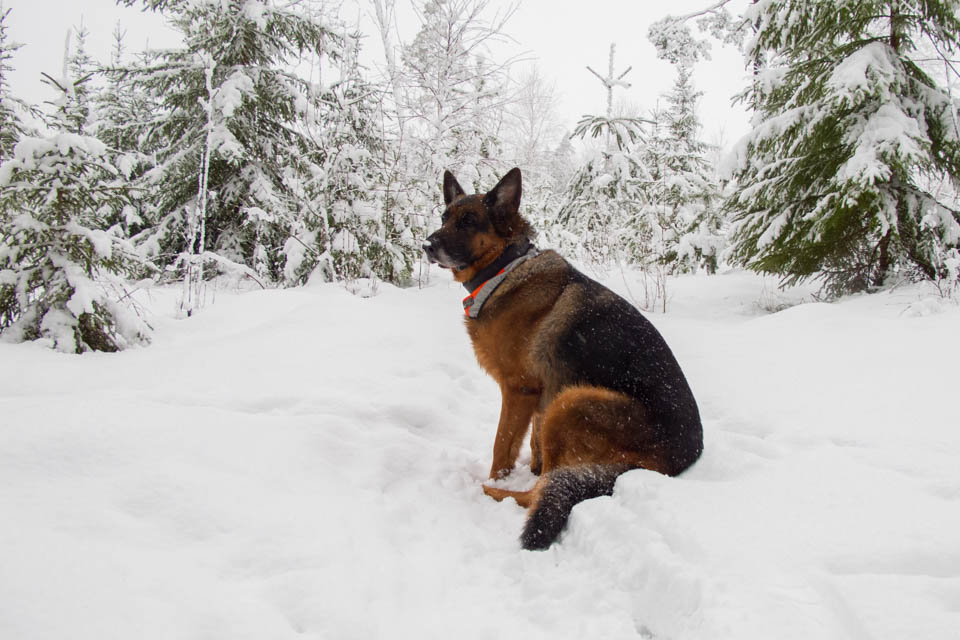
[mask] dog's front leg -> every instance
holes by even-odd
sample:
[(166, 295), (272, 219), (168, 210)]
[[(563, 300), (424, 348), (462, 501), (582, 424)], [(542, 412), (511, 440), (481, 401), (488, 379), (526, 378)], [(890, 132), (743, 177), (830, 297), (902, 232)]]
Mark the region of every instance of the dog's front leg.
[(493, 459), (489, 478), (501, 478), (509, 474), (515, 464), (532, 416), (539, 402), (539, 392), (523, 386), (513, 387), (501, 385), (502, 401), (500, 418), (493, 450)]

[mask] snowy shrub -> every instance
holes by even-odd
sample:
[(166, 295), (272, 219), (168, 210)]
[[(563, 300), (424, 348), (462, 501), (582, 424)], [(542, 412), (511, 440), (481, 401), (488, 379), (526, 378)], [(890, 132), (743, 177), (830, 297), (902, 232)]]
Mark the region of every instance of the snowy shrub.
[(47, 83), (61, 93), (46, 121), (52, 132), (46, 137), (23, 136), (15, 146), (12, 157), (0, 166), (0, 330), (15, 340), (49, 339), (53, 347), (63, 352), (116, 351), (147, 338), (147, 325), (132, 312), (122, 276), (143, 276), (149, 267), (135, 257), (132, 245), (124, 239), (123, 228), (114, 222), (128, 214), (131, 200), (125, 176), (111, 163), (106, 144), (88, 134), (92, 127), (90, 90), (91, 60), (84, 51), (85, 31), (79, 30), (76, 51), (70, 54), (69, 39), (61, 78), (45, 75)]
[(106, 219), (125, 204), (125, 192), (119, 172), (104, 160), (105, 146), (94, 138), (63, 132), (45, 138), (24, 137), (15, 147), (14, 157), (0, 166), (0, 330), (18, 340), (49, 339), (54, 347), (63, 352), (115, 351), (146, 339), (147, 326), (121, 302), (126, 293), (120, 274), (133, 272), (137, 265), (131, 245), (105, 224)]

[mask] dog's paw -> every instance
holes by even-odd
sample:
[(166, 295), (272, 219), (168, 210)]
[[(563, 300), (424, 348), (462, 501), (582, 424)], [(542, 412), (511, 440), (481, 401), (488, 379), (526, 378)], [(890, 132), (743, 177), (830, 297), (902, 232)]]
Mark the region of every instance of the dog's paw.
[(509, 498), (513, 498), (519, 506), (525, 508), (529, 507), (531, 499), (531, 491), (520, 491), (486, 486), (488, 485), (481, 485), (484, 493), (499, 502)]
[(510, 491), (485, 485), (482, 485), (482, 489), (485, 494), (499, 502), (511, 495)]
[(504, 479), (508, 477), (512, 472), (512, 468), (504, 468), (500, 469), (491, 469), (489, 479), (495, 481)]

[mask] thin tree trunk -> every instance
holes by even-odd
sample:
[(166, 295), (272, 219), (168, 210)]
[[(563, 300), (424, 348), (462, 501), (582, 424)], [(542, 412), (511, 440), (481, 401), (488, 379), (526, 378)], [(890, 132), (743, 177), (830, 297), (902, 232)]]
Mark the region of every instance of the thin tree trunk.
[(890, 228), (880, 241), (877, 247), (877, 269), (874, 275), (872, 285), (878, 287), (882, 286), (891, 265), (889, 246), (894, 229)]

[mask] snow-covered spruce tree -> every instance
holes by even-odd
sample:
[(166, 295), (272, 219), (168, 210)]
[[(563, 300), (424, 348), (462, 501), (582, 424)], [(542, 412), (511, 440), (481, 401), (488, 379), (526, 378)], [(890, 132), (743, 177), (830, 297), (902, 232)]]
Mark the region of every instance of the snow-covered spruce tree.
[[(281, 278), (286, 260), (283, 250), (299, 214), (301, 182), (310, 178), (312, 142), (305, 127), (319, 115), (320, 89), (290, 69), (306, 55), (322, 55), (327, 62), (340, 58), (341, 38), (312, 12), (309, 4), (273, 2), (266, 0), (144, 0), (148, 8), (162, 11), (183, 35), (184, 48), (157, 52), (150, 65), (127, 68), (127, 75), (159, 104), (160, 114), (152, 114), (145, 143), (156, 151), (157, 167), (145, 173), (144, 181), (153, 188), (156, 199), (149, 230), (137, 238), (156, 256), (177, 256), (171, 262), (185, 267), (186, 289), (203, 279), (203, 262), (210, 261), (260, 280)], [(189, 314), (197, 300), (188, 292), (183, 309)], [(121, 0), (128, 6), (136, 0)]]
[[(90, 32), (82, 23), (78, 26), (73, 28), (68, 35), (67, 44), (67, 66), (65, 78), (70, 87), (61, 87), (58, 79), (47, 76), (47, 82), (61, 92), (59, 99), (62, 103), (57, 105), (55, 118), (58, 122), (57, 126), (67, 127), (70, 132), (81, 135), (91, 134), (95, 124), (96, 118), (92, 110), (95, 91), (90, 82), (96, 73), (96, 63), (87, 51), (86, 42)], [(74, 44), (71, 52), (71, 40)]]
[(111, 50), (109, 66), (99, 68), (100, 73), (105, 77), (105, 85), (96, 97), (98, 116), (97, 128), (98, 137), (117, 149), (134, 149), (137, 145), (137, 139), (132, 133), (136, 128), (132, 125), (143, 118), (135, 118), (135, 112), (132, 106), (136, 89), (122, 72), (114, 71), (121, 69), (125, 62), (124, 32), (118, 23), (115, 27), (113, 33), (114, 42)]
[(650, 279), (660, 288), (664, 288), (667, 275), (679, 270), (676, 251), (682, 231), (683, 223), (676, 206), (675, 175), (670, 162), (673, 151), (671, 147), (670, 120), (665, 110), (661, 109), (659, 103), (651, 112), (643, 140), (638, 152), (647, 177), (643, 182), (643, 199), (633, 227), (643, 229), (644, 233), (628, 235), (624, 240), (625, 253), (631, 257), (631, 262), (640, 268), (646, 274), (645, 282)]
[(674, 88), (665, 96), (666, 108), (655, 113), (655, 127), (648, 140), (646, 162), (652, 179), (647, 188), (647, 195), (663, 264), (671, 274), (694, 272), (701, 267), (712, 273), (716, 272), (719, 255), (725, 244), (719, 186), (715, 171), (706, 160), (707, 145), (698, 138), (700, 126), (695, 104), (702, 93), (695, 90), (691, 80), (692, 68), (690, 64), (678, 63)]
[[(725, 245), (723, 214), (720, 199), (720, 188), (715, 167), (706, 159), (710, 147), (699, 138), (700, 124), (696, 105), (702, 93), (696, 90), (692, 81), (693, 66), (702, 59), (710, 59), (709, 42), (693, 37), (684, 20), (688, 18), (668, 18), (651, 25), (647, 36), (657, 50), (658, 56), (674, 65), (677, 75), (672, 90), (665, 95), (666, 109), (657, 110), (655, 130), (648, 145), (650, 152), (648, 162), (655, 177), (650, 194), (651, 205), (658, 210), (653, 216), (664, 237), (664, 260), (672, 272), (691, 272), (701, 266), (711, 273), (716, 271), (720, 254)], [(729, 30), (730, 17), (726, 16), (713, 31)]]
[(406, 227), (405, 218), (384, 206), (384, 140), (378, 135), (377, 108), (383, 93), (366, 81), (358, 61), (359, 41), (358, 36), (344, 36), (344, 55), (338, 67), (340, 77), (321, 94), (318, 124), (310, 129), (314, 144), (312, 160), (316, 167), (314, 174), (304, 185), (303, 201), (307, 204), (295, 235), (287, 240), (285, 274), (288, 282), (301, 282), (316, 272), (328, 279), (350, 281), (359, 278), (374, 278), (402, 284), (410, 277), (412, 265), (420, 253)]
[(89, 350), (115, 351), (146, 338), (146, 326), (120, 300), (129, 300), (120, 276), (136, 266), (131, 245), (118, 236), (118, 230), (108, 228), (108, 221), (128, 204), (128, 192), (121, 174), (109, 161), (104, 143), (83, 133), (88, 129), (89, 103), (84, 85), (90, 76), (72, 77), (70, 71), (81, 71), (85, 61), (81, 48), (78, 55), (70, 57), (62, 78), (47, 80), (62, 93), (47, 124), (53, 133), (44, 137), (24, 136), (15, 146), (13, 157), (0, 165), (0, 330), (16, 340), (48, 339), (60, 351), (78, 353)]
[(880, 285), (894, 271), (937, 279), (945, 268), (941, 256), (960, 244), (960, 213), (955, 204), (941, 200), (926, 186), (946, 178), (956, 183), (960, 175), (956, 103), (925, 69), (917, 48), (924, 41), (945, 60), (959, 49), (960, 20), (955, 1), (858, 0), (780, 1), (761, 0), (747, 10), (746, 17), (756, 28), (747, 53), (756, 71), (753, 83), (741, 97), (757, 111), (752, 132), (739, 144), (733, 173), (739, 184), (728, 205), (735, 214), (732, 258), (752, 269), (781, 275), (788, 284), (812, 277), (822, 278), (827, 294), (839, 294)]
[(588, 151), (566, 187), (557, 219), (563, 230), (560, 240), (561, 249), (576, 255), (578, 259), (600, 268), (614, 264), (627, 263), (640, 264), (646, 261), (645, 252), (653, 235), (647, 218), (647, 199), (645, 189), (651, 178), (644, 163), (642, 121), (636, 118), (588, 116), (580, 120), (572, 136), (584, 139), (587, 135), (604, 140), (603, 145)]
[[(114, 40), (109, 67), (99, 66), (97, 72), (105, 78), (104, 86), (94, 95), (94, 106), (97, 116), (93, 126), (93, 134), (106, 144), (112, 164), (119, 168), (127, 180), (142, 187), (134, 195), (131, 204), (122, 211), (122, 216), (112, 222), (121, 226), (129, 238), (144, 230), (148, 204), (152, 199), (152, 190), (141, 180), (145, 172), (154, 166), (152, 150), (147, 143), (149, 127), (153, 125), (149, 118), (161, 116), (162, 112), (148, 94), (132, 81), (131, 77), (122, 71), (126, 61), (123, 39), (124, 33), (118, 24), (113, 32)], [(145, 65), (150, 64), (146, 59), (142, 59)], [(143, 57), (149, 58), (148, 52)]]
[(553, 143), (549, 161), (545, 170), (545, 178), (541, 184), (533, 207), (527, 206), (524, 213), (530, 220), (537, 233), (536, 242), (540, 247), (564, 249), (576, 246), (573, 235), (565, 231), (558, 218), (559, 212), (567, 195), (566, 191), (577, 167), (574, 149), (570, 139), (572, 134), (564, 131)]
[(575, 165), (575, 151), (571, 142), (572, 133), (568, 131), (560, 135), (552, 149), (548, 172), (555, 181), (558, 192), (568, 183), (573, 174)]
[(0, 163), (11, 157), (14, 146), (19, 139), (25, 132), (22, 115), (33, 111), (25, 102), (13, 96), (10, 90), (9, 75), (13, 70), (10, 62), (14, 54), (22, 45), (8, 41), (7, 22), (11, 9), (4, 10), (0, 2)]

